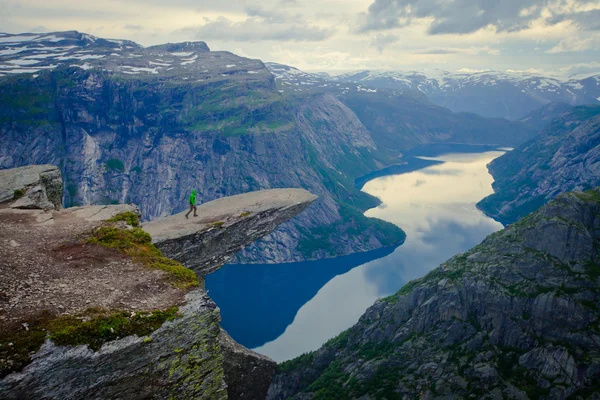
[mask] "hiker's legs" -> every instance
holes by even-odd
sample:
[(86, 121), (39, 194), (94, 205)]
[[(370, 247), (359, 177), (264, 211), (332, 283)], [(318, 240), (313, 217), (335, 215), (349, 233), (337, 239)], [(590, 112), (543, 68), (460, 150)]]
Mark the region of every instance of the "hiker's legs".
[(193, 207), (194, 211), (194, 215), (196, 218), (197, 214), (197, 206), (195, 205)]
[(195, 206), (190, 204), (190, 208), (188, 212), (185, 216), (186, 216), (187, 219), (189, 215), (192, 211), (193, 210), (195, 209)]

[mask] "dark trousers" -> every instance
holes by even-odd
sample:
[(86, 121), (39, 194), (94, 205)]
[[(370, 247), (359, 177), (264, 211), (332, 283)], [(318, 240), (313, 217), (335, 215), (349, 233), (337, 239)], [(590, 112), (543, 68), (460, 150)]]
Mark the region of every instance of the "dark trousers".
[(190, 208), (187, 214), (186, 215), (186, 219), (193, 210), (194, 212), (194, 216), (197, 216), (197, 209), (196, 205), (190, 204)]

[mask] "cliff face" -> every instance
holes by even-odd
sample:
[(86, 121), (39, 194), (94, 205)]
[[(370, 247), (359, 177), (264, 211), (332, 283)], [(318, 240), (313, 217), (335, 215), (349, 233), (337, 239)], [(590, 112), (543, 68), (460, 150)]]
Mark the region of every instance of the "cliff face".
[[(65, 67), (33, 77), (21, 76), (0, 78), (0, 139), (12, 145), (0, 148), (0, 167), (8, 168), (31, 163), (52, 163), (60, 166), (66, 185), (64, 205), (139, 203), (144, 219), (150, 220), (185, 209), (190, 190), (197, 189), (200, 202), (255, 190), (282, 187), (303, 187), (320, 196), (319, 201), (302, 217), (284, 226), (274, 235), (241, 255), (239, 260), (281, 262), (346, 254), (402, 243), (404, 235), (398, 227), (362, 218), (362, 211), (377, 204), (376, 200), (357, 191), (352, 184), (354, 178), (382, 166), (388, 160), (379, 154), (369, 134), (354, 114), (333, 96), (324, 94), (287, 100), (275, 89), (273, 78), (261, 63), (229, 54), (195, 51), (193, 56), (207, 69), (182, 71), (178, 74), (147, 74), (131, 77), (120, 70), (110, 71)], [(322, 239), (330, 245), (324, 250), (311, 245), (314, 231), (319, 228), (327, 233)], [(143, 50), (135, 60), (154, 57), (163, 60), (170, 54), (165, 50)], [(111, 66), (109, 59), (103, 59), (102, 68)]]
[[(11, 207), (20, 200), (11, 200), (0, 204), (0, 290), (0, 399), (108, 399), (112, 398), (245, 399), (264, 397), (275, 369), (274, 362), (237, 344), (221, 330), (219, 310), (202, 287), (203, 273), (218, 269), (234, 253), (254, 240), (270, 233), (282, 222), (303, 211), (316, 197), (301, 189), (280, 189), (249, 194), (205, 204), (198, 209), (198, 216), (187, 219), (181, 214), (157, 221), (147, 228), (157, 234), (154, 239), (139, 227), (139, 211), (135, 205), (85, 206), (56, 211), (40, 206), (26, 209)], [(13, 192), (41, 186), (49, 174), (55, 177), (53, 189), (60, 189), (60, 173), (49, 165), (2, 171), (0, 187)], [(189, 262), (198, 275), (180, 264)], [(164, 250), (163, 255), (153, 244)]]
[(556, 115), (545, 127), (536, 138), (520, 146), (514, 150), (491, 162), (488, 167), (495, 180), (493, 186), (495, 193), (482, 200), (478, 205), (487, 214), (504, 223), (511, 223), (526, 215), (560, 194), (574, 190), (587, 190), (600, 184), (600, 106), (581, 106), (572, 108), (562, 113), (562, 107), (556, 105), (531, 116), (531, 123), (536, 124), (547, 119), (544, 114)]
[[(276, 232), (238, 255), (236, 262), (281, 262), (323, 258), (399, 245), (404, 241), (404, 233), (396, 226), (364, 217), (362, 213), (379, 202), (354, 188), (353, 179), (393, 163), (399, 152), (420, 143), (463, 142), (515, 145), (529, 138), (530, 131), (517, 124), (456, 113), (429, 104), (422, 96), (405, 95), (395, 91), (367, 92), (354, 85), (357, 93), (345, 91), (345, 85), (288, 90), (280, 86), (262, 62), (211, 50), (202, 42), (171, 44), (144, 48), (129, 41), (107, 40), (76, 32), (2, 36), (0, 62), (0, 102), (0, 140), (11, 145), (0, 148), (0, 169), (44, 162), (59, 165), (66, 184), (64, 205), (138, 203), (145, 221), (167, 216), (185, 209), (190, 190), (197, 189), (199, 202), (256, 190), (286, 187), (302, 187), (319, 196), (319, 200), (297, 219), (280, 227)], [(28, 68), (19, 69), (19, 60), (27, 60)]]
[(470, 251), (452, 258), (423, 278), (409, 283), (396, 294), (381, 300), (367, 310), (356, 325), (314, 352), (282, 364), (269, 392), (269, 399), (317, 399), (334, 398), (387, 399), (440, 398), (524, 399), (595, 398), (600, 391), (600, 234), (600, 188), (585, 193), (577, 192), (560, 196), (535, 213), (491, 236)]

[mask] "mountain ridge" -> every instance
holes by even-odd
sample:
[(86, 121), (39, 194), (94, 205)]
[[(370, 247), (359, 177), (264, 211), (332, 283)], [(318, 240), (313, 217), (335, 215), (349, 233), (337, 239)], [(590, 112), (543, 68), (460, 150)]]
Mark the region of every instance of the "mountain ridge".
[(558, 398), (595, 399), (599, 391), (600, 363), (600, 290), (600, 237), (598, 233), (600, 209), (600, 187), (590, 191), (563, 194), (534, 213), (490, 236), (474, 248), (447, 261), (424, 277), (410, 282), (392, 296), (379, 300), (365, 312), (356, 325), (328, 342), (320, 349), (282, 364), (270, 388), (268, 399), (310, 399), (347, 398), (375, 399), (434, 398), (529, 399), (553, 399)]

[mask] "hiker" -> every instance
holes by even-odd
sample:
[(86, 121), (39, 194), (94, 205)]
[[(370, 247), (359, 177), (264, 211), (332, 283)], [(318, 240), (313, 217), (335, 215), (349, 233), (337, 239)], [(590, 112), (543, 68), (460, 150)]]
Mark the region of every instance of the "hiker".
[(194, 211), (194, 217), (197, 217), (196, 197), (196, 190), (193, 190), (191, 195), (189, 199), (189, 202), (190, 208), (187, 214), (185, 215), (186, 219), (190, 218), (188, 217), (191, 212)]

